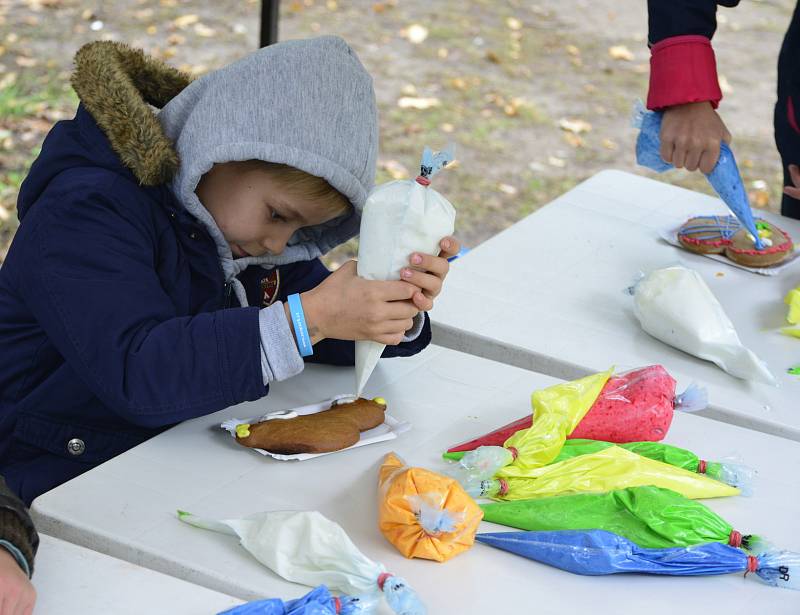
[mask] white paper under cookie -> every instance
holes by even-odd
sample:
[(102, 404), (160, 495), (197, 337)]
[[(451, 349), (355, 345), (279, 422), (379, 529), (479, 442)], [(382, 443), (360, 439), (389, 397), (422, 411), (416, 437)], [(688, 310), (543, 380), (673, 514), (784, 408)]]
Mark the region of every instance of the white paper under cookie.
[[(266, 456), (279, 460), (294, 460), (301, 461), (335, 453), (367, 445), (394, 439), (400, 434), (411, 429), (410, 423), (397, 420), (386, 412), (384, 422), (373, 429), (361, 433), (359, 441), (350, 447), (326, 453), (283, 455), (256, 448), (249, 449)], [(334, 402), (354, 397), (351, 395), (340, 395), (312, 404), (294, 408), (271, 412), (261, 416), (247, 419), (233, 418), (222, 423), (220, 427), (228, 431), (235, 440), (236, 436), (236, 426), (243, 424), (253, 424), (267, 420), (279, 420), (283, 418), (294, 418), (290, 415), (299, 416), (314, 414), (329, 409)]]
[(697, 271), (678, 266), (653, 271), (636, 284), (633, 290), (634, 302), (634, 312), (644, 331), (663, 342), (702, 359), (711, 361), (730, 374), (741, 379), (763, 382), (774, 385), (776, 381), (764, 362), (742, 344), (733, 325), (720, 304)]
[(752, 267), (740, 264), (720, 254), (701, 254), (687, 250), (678, 240), (678, 232), (686, 222), (671, 225), (658, 229), (659, 236), (668, 243), (690, 253), (704, 256), (724, 264), (758, 274), (768, 276), (774, 276), (779, 275), (782, 271), (795, 264), (800, 256), (800, 251), (795, 250), (782, 262), (772, 266), (760, 268)]

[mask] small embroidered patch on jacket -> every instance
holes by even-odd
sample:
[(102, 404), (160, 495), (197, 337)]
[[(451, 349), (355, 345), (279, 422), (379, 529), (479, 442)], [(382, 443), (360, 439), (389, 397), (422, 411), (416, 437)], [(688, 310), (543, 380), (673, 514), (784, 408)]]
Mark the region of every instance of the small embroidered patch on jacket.
[(273, 304), (278, 295), (280, 284), (280, 271), (276, 268), (268, 273), (261, 281), (260, 285), (262, 293), (262, 307), (267, 307)]

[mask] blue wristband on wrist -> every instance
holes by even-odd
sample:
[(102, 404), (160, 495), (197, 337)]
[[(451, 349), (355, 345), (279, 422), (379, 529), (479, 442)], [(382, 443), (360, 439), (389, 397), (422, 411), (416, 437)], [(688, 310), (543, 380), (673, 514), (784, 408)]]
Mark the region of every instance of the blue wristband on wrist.
[(300, 355), (304, 357), (313, 355), (313, 348), (308, 331), (301, 300), (299, 294), (291, 294), (287, 299), (291, 318)]

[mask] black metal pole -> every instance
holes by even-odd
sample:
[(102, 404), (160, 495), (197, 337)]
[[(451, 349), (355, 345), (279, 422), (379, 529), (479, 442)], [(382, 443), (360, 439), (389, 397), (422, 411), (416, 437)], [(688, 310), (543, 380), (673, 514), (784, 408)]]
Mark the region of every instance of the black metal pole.
[(278, 38), (279, 2), (279, 0), (262, 0), (261, 5), (261, 11), (260, 34), (259, 47), (264, 47), (277, 42)]

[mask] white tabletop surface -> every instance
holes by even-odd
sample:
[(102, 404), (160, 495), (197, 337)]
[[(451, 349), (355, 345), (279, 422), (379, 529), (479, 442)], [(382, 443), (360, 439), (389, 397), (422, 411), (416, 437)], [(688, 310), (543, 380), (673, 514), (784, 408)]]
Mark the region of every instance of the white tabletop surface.
[[(800, 285), (800, 258), (775, 278), (754, 274), (669, 245), (658, 237), (658, 228), (681, 223), (693, 215), (727, 213), (719, 199), (620, 171), (603, 171), (455, 261), (432, 315), (435, 343), (558, 377), (571, 378), (614, 365), (624, 369), (661, 362), (683, 387), (696, 380), (708, 389), (711, 407), (706, 416), (800, 441), (800, 377), (787, 374), (787, 368), (800, 363), (800, 341), (778, 333), (780, 326), (786, 326), (784, 297), (791, 288)], [(638, 273), (679, 263), (698, 271), (715, 294), (735, 326), (743, 343), (765, 361), (779, 381), (779, 387), (749, 383), (731, 376), (709, 362), (690, 356), (647, 335), (633, 314), (632, 297), (622, 292), (634, 282)], [(761, 216), (773, 220), (800, 242), (800, 221), (757, 212)]]
[(47, 535), (40, 535), (40, 546), (36, 557), (33, 584), (37, 592), (34, 615), (59, 615), (70, 614), (93, 615), (139, 615), (161, 613), (173, 615), (212, 615), (241, 604), (241, 600), (75, 545)]
[[(391, 441), (301, 462), (279, 462), (239, 447), (218, 425), (223, 419), (247, 417), (308, 403), (353, 390), (353, 369), (309, 365), (301, 376), (274, 386), (267, 398), (184, 423), (38, 498), (32, 508), (42, 531), (243, 599), (276, 596), (286, 598), (304, 594), (308, 589), (281, 580), (251, 558), (233, 538), (184, 525), (175, 518), (176, 508), (215, 518), (234, 518), (265, 510), (315, 509), (341, 524), (364, 553), (407, 579), (425, 599), (431, 615), (458, 613), (513, 613), (528, 600), (537, 614), (594, 611), (598, 604), (614, 604), (614, 614), (675, 614), (676, 595), (684, 606), (727, 615), (767, 612), (774, 615), (800, 612), (800, 593), (777, 590), (740, 575), (709, 578), (662, 578), (639, 576), (579, 577), (481, 545), (443, 564), (403, 558), (379, 533), (376, 520), (377, 470), (386, 453), (396, 451), (412, 464), (435, 468), (441, 463), (440, 454), (449, 446), (529, 413), (531, 390), (555, 383), (551, 377), (433, 346), (415, 357), (381, 361), (364, 394), (388, 399), (390, 413), (413, 424), (412, 430)], [(800, 516), (800, 443), (694, 416), (683, 415), (676, 417), (667, 441), (690, 448), (709, 460), (736, 453), (762, 472), (756, 497), (707, 501), (709, 505), (744, 533), (761, 532), (783, 548), (800, 550), (797, 520)], [(483, 523), (483, 532), (509, 528)]]

